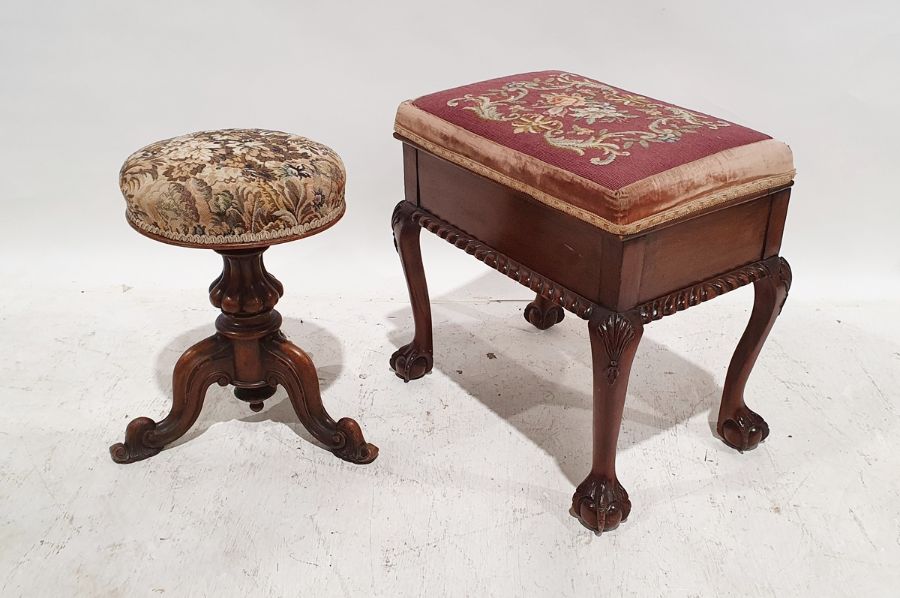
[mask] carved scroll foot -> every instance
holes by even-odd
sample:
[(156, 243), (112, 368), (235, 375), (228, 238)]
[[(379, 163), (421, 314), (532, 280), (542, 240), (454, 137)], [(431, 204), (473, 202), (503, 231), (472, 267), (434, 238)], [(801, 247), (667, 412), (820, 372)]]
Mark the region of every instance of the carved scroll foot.
[(200, 341), (189, 349), (178, 359), (173, 374), (173, 397), (171, 410), (167, 416), (158, 423), (147, 417), (140, 417), (130, 422), (126, 429), (125, 441), (110, 446), (110, 455), (116, 463), (130, 463), (150, 457), (160, 452), (163, 447), (185, 434), (198, 418), (208, 387), (215, 382), (224, 386), (231, 381), (231, 344), (223, 337), (217, 334)]
[(342, 418), (336, 423), (328, 413), (322, 403), (316, 370), (311, 358), (301, 349), (279, 333), (267, 339), (263, 343), (270, 372), (269, 381), (271, 385), (280, 384), (285, 388), (299, 420), (313, 436), (334, 454), (340, 458), (353, 463), (364, 464), (372, 462), (378, 456), (378, 448), (374, 445), (366, 442), (358, 423), (350, 418)]
[(344, 417), (340, 419), (336, 424), (339, 447), (331, 449), (333, 454), (346, 461), (358, 464), (366, 464), (374, 461), (378, 454), (378, 447), (366, 442), (359, 425), (354, 419)]
[(727, 445), (741, 452), (754, 449), (759, 443), (767, 438), (769, 434), (769, 426), (762, 417), (744, 405), (738, 408), (731, 414), (726, 416), (717, 423), (717, 431)]
[(613, 529), (626, 520), (631, 510), (631, 503), (626, 491), (617, 479), (611, 479), (591, 473), (576, 489), (573, 498), (571, 513), (586, 527), (597, 533), (601, 533)]
[(161, 447), (153, 447), (146, 444), (147, 433), (155, 430), (157, 426), (156, 422), (147, 417), (139, 417), (129, 423), (126, 430), (124, 443), (117, 443), (112, 445), (109, 450), (114, 462), (124, 464), (131, 463), (145, 459), (155, 455), (161, 451)]
[(419, 379), (432, 370), (433, 366), (433, 356), (431, 352), (424, 352), (419, 350), (413, 342), (402, 347), (393, 353), (390, 359), (390, 366), (394, 371), (397, 376), (407, 382), (415, 379)]
[(524, 311), (524, 318), (530, 323), (540, 330), (546, 330), (564, 319), (565, 312), (562, 307), (546, 299), (542, 296), (538, 295), (535, 300), (528, 304)]

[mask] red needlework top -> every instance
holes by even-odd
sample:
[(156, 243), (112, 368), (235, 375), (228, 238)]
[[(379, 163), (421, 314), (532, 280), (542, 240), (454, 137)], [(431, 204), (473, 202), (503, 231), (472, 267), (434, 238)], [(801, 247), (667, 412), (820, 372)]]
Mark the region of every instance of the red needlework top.
[(736, 147), (768, 139), (768, 135), (717, 118), (629, 92), (579, 75), (558, 71), (543, 71), (509, 76), (468, 85), (420, 97), (412, 103), (420, 109), (487, 139), (583, 177), (612, 191), (672, 168)]

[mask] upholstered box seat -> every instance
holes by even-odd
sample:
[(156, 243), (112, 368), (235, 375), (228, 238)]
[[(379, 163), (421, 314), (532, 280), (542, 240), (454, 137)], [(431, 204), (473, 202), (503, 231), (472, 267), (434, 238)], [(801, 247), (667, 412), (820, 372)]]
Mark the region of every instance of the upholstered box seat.
[(127, 204), (126, 219), (139, 232), (164, 242), (210, 248), (263, 247), (312, 235), (334, 224), (344, 213), (345, 169), (339, 156), (329, 147), (301, 136), (275, 131), (255, 129), (229, 129), (193, 133), (153, 143), (139, 150), (127, 158), (120, 171), (120, 185)]
[(438, 92), (401, 104), (396, 115), (395, 131), (402, 137), (443, 158), (514, 189), (618, 236), (632, 234), (790, 183), (795, 173), (789, 146), (761, 133), (725, 120), (639, 95), (575, 74), (559, 71), (540, 71), (494, 79)]
[[(715, 430), (727, 445), (740, 451), (751, 450), (769, 437), (769, 423), (747, 405), (743, 395), (750, 372), (786, 299), (793, 279), (791, 268), (780, 252), (794, 175), (792, 154), (787, 145), (743, 126), (563, 71), (542, 71), (509, 76), (437, 92), (401, 104), (396, 114), (395, 135), (403, 144), (404, 199), (396, 205), (391, 220), (395, 243), (407, 283), (415, 328), (411, 341), (393, 352), (388, 363), (403, 382), (422, 378), (435, 367), (431, 308), (418, 236), (424, 228), (536, 293), (522, 311), (525, 320), (540, 330), (550, 329), (571, 313), (587, 322), (593, 369), (593, 452), (590, 472), (574, 491), (570, 512), (596, 533), (612, 529), (630, 516), (631, 501), (616, 472), (616, 451), (632, 363), (645, 326), (749, 284), (754, 285), (754, 308), (725, 375)], [(460, 360), (447, 351), (445, 360)]]

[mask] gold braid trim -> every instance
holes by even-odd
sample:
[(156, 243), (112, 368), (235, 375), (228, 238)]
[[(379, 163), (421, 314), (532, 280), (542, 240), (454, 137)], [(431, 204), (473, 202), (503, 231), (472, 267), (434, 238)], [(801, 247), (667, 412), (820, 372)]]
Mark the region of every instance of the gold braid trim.
[(312, 235), (334, 224), (345, 213), (345, 205), (342, 201), (340, 209), (335, 210), (307, 223), (284, 229), (229, 235), (201, 235), (187, 234), (164, 230), (156, 226), (134, 218), (130, 211), (126, 210), (126, 219), (131, 226), (143, 234), (156, 240), (184, 246), (212, 248), (255, 247), (266, 246), (289, 241)]

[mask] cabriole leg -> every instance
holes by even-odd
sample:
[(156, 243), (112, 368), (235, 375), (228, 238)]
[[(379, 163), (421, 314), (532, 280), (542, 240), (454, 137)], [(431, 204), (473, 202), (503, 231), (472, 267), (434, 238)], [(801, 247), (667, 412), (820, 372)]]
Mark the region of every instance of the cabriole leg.
[(623, 314), (606, 312), (595, 316), (589, 321), (589, 334), (591, 343), (593, 367), (593, 459), (591, 472), (574, 492), (571, 512), (587, 527), (599, 533), (614, 528), (628, 517), (632, 506), (627, 493), (618, 480), (615, 468), (617, 442), (623, 413), (630, 370), (643, 330), (640, 318), (630, 313)]
[(753, 449), (769, 435), (769, 426), (762, 417), (746, 406), (744, 399), (744, 390), (751, 371), (770, 331), (785, 302), (792, 278), (791, 270), (787, 261), (781, 258), (777, 270), (770, 275), (754, 282), (755, 300), (749, 323), (738, 344), (728, 369), (718, 416), (717, 431), (726, 444), (740, 451)]
[(395, 208), (392, 219), (392, 224), (395, 246), (400, 257), (408, 288), (415, 326), (415, 333), (412, 342), (403, 346), (391, 355), (390, 366), (404, 382), (420, 378), (430, 371), (433, 366), (432, 324), (430, 303), (420, 249), (420, 226), (410, 218), (416, 207), (403, 200)]

